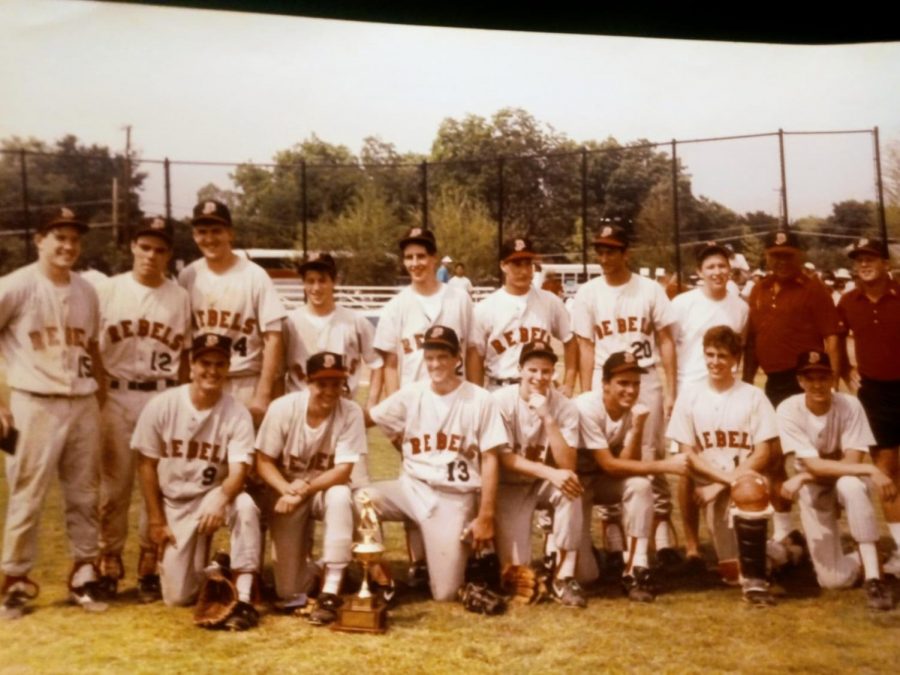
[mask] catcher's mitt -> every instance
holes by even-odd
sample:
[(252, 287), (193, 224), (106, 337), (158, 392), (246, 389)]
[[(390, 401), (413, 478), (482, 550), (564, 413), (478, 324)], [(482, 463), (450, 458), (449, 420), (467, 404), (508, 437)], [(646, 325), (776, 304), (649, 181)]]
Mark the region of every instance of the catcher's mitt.
[(206, 628), (220, 628), (231, 615), (238, 603), (238, 596), (236, 588), (230, 578), (230, 572), (228, 568), (215, 563), (206, 569), (206, 578), (198, 596), (193, 618), (195, 625)]
[(498, 615), (504, 613), (506, 609), (506, 602), (503, 597), (489, 589), (483, 584), (468, 582), (458, 591), (459, 598), (464, 608), (468, 611), (488, 615)]
[(549, 582), (550, 576), (543, 567), (536, 567), (521, 565), (507, 565), (502, 571), (501, 582), (503, 593), (510, 597), (511, 601), (518, 604), (535, 604), (549, 597)]
[(484, 586), (490, 590), (496, 592), (501, 592), (501, 583), (500, 562), (496, 553), (490, 552), (491, 553), (475, 554), (471, 555), (467, 562), (464, 578), (466, 582)]

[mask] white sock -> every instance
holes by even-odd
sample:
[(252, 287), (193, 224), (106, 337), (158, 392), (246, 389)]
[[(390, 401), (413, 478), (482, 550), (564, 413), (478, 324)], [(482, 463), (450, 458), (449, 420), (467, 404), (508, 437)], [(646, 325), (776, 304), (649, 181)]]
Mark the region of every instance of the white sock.
[(789, 535), (793, 528), (792, 525), (790, 512), (786, 513), (776, 512), (773, 515), (773, 532), (772, 537), (775, 541), (780, 542)]
[(71, 579), (71, 588), (78, 588), (82, 586), (86, 583), (91, 582), (96, 580), (96, 574), (93, 565), (88, 563), (80, 565)]
[(556, 577), (559, 579), (564, 579), (574, 577), (577, 556), (577, 552), (573, 550), (567, 551), (560, 551), (562, 559), (558, 567)]
[(672, 544), (670, 528), (670, 523), (667, 519), (658, 523), (655, 535), (655, 546), (657, 551), (666, 548), (671, 548)]
[(252, 594), (253, 580), (254, 576), (253, 573), (239, 573), (235, 581), (235, 586), (237, 590), (239, 602), (251, 603)]
[(634, 553), (629, 567), (626, 572), (628, 575), (636, 567), (640, 567), (649, 568), (649, 562), (648, 554), (649, 544), (649, 538), (643, 537), (634, 538)]
[(876, 579), (880, 578), (880, 571), (877, 551), (875, 543), (859, 543), (858, 548), (860, 555), (862, 561), (865, 579)]
[(898, 550), (900, 550), (900, 522), (887, 522), (888, 528), (891, 535), (894, 540)]
[(338, 594), (345, 569), (348, 563), (328, 563), (326, 567), (324, 582), (322, 588), (322, 593)]
[(624, 539), (622, 530), (618, 523), (607, 523), (605, 526), (605, 530), (606, 546), (608, 551), (615, 552), (624, 550)]

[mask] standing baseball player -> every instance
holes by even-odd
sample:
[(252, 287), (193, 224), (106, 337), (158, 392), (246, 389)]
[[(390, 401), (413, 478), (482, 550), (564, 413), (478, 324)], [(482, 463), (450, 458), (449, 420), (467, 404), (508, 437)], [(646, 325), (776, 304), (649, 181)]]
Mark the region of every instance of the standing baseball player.
[(521, 345), (519, 373), (521, 382), (494, 391), (492, 396), (505, 426), (510, 444), (509, 451), (499, 455), (501, 471), (497, 495), (497, 551), (502, 565), (529, 565), (532, 557), (531, 534), (532, 517), (536, 508), (552, 508), (553, 516), (550, 538), (558, 558), (550, 591), (555, 600), (565, 606), (586, 607), (586, 601), (583, 590), (575, 579), (576, 562), (582, 528), (582, 487), (575, 472), (579, 430), (579, 415), (574, 403), (553, 389), (552, 382), (557, 357), (548, 341), (535, 340)]
[(259, 430), (256, 445), (258, 474), (269, 486), (264, 499), (274, 550), (273, 561), (276, 593), (290, 607), (306, 589), (304, 583), (308, 553), (307, 523), (313, 518), (324, 521), (323, 561), (324, 567), (323, 582), (317, 608), (307, 618), (316, 625), (331, 623), (336, 617), (340, 603), (339, 594), (345, 569), (350, 561), (353, 536), (353, 508), (348, 484), (353, 466), (366, 449), (366, 434), (363, 413), (356, 403), (343, 397), (348, 375), (342, 355), (331, 352), (320, 352), (310, 357), (305, 365), (307, 389), (286, 395), (273, 402)]
[(624, 513), (624, 527), (628, 542), (628, 557), (623, 570), (623, 588), (631, 601), (648, 602), (654, 600), (655, 592), (649, 569), (649, 541), (653, 525), (653, 493), (650, 475), (684, 474), (687, 462), (684, 456), (644, 460), (641, 452), (642, 438), (649, 413), (645, 406), (638, 403), (644, 372), (632, 351), (612, 353), (604, 363), (602, 373), (602, 388), (581, 394), (574, 400), (580, 415), (580, 438), (578, 462), (578, 477), (584, 487), (582, 529), (576, 578), (585, 584), (596, 580), (599, 574), (591, 543), (591, 511), (593, 505), (620, 506)]
[[(131, 242), (133, 270), (102, 281), (97, 288), (100, 304), (100, 328), (99, 347), (102, 364), (97, 368), (104, 400), (101, 411), (100, 536), (100, 581), (105, 595), (115, 597), (119, 580), (125, 576), (122, 555), (127, 536), (128, 519), (136, 462), (130, 443), (135, 424), (145, 404), (159, 391), (178, 385), (182, 359), (190, 345), (190, 305), (187, 292), (165, 276), (172, 253), (172, 239), (163, 217), (147, 218)], [(138, 586), (141, 599), (146, 602), (158, 599), (160, 594), (155, 551), (147, 533), (146, 511), (142, 507), (140, 521), (140, 556), (138, 564)]]
[[(586, 391), (602, 387), (603, 364), (612, 353), (630, 351), (646, 371), (643, 375), (640, 390), (640, 402), (648, 408), (649, 414), (643, 433), (642, 458), (646, 461), (662, 458), (665, 452), (663, 432), (666, 418), (671, 411), (676, 390), (677, 365), (675, 347), (671, 332), (673, 320), (670, 302), (660, 284), (631, 272), (628, 266), (628, 235), (620, 226), (605, 226), (593, 243), (604, 274), (582, 285), (577, 292), (573, 309), (574, 330), (578, 337), (579, 355), (582, 388)], [(664, 475), (653, 475), (655, 526), (655, 541), (657, 561), (665, 566), (680, 563), (680, 557), (674, 548), (674, 530), (671, 524), (671, 498), (669, 485)], [(661, 381), (656, 365), (661, 362), (666, 382)], [(604, 518), (608, 523), (612, 516), (608, 511)]]
[(93, 371), (99, 320), (97, 295), (89, 283), (71, 271), (81, 252), (81, 238), (89, 227), (65, 206), (43, 220), (34, 238), (39, 260), (0, 278), (0, 349), (7, 365), (7, 383), (11, 389), (9, 409), (0, 403), (0, 435), (11, 451), (5, 463), (9, 491), (3, 545), (2, 617), (17, 618), (27, 611), (27, 603), (37, 596), (38, 587), (28, 576), (35, 563), (39, 519), (45, 497), (55, 474), (59, 476), (66, 509), (66, 530), (75, 565), (69, 578), (70, 600), (90, 611), (103, 611), (107, 606), (97, 600), (99, 591), (95, 563), (99, 552), (97, 508), (98, 490), (99, 408), (95, 394), (97, 386)]
[(480, 552), (493, 539), (498, 471), (498, 455), (509, 442), (494, 400), (485, 390), (461, 379), (457, 372), (461, 360), (459, 340), (453, 328), (437, 325), (426, 330), (422, 344), (429, 381), (409, 383), (370, 410), (371, 420), (402, 447), (402, 469), (398, 480), (375, 482), (365, 489), (382, 519), (390, 521), (412, 520), (420, 528), (423, 536), (432, 595), (435, 600), (452, 600), (463, 583), (465, 567), (471, 547)]
[[(784, 496), (798, 499), (801, 520), (810, 548), (810, 554), (819, 584), (822, 588), (848, 588), (857, 583), (862, 571), (869, 609), (888, 610), (894, 608), (890, 590), (882, 581), (876, 544), (879, 537), (878, 522), (869, 492), (870, 485), (875, 487), (884, 500), (891, 501), (897, 497), (897, 489), (891, 478), (876, 466), (863, 462), (869, 447), (876, 444), (861, 403), (850, 395), (832, 392), (833, 372), (827, 355), (819, 350), (800, 355), (796, 368), (800, 385), (805, 393), (789, 397), (778, 406), (777, 415), (784, 454), (795, 456), (797, 473), (782, 485)], [(841, 511), (845, 511), (851, 535), (857, 544), (858, 554), (844, 554), (841, 542), (839, 520)]]
[(766, 544), (769, 513), (769, 486), (762, 474), (769, 471), (772, 445), (778, 434), (774, 410), (760, 389), (737, 379), (735, 371), (743, 347), (739, 335), (728, 326), (718, 326), (708, 330), (702, 340), (708, 372), (707, 382), (685, 390), (679, 394), (666, 435), (680, 444), (681, 452), (687, 454), (697, 499), (705, 505), (707, 525), (718, 557), (720, 574), (727, 583), (741, 582), (745, 599), (752, 604), (761, 605), (773, 604), (772, 597), (768, 590)]
[[(730, 292), (728, 288), (731, 274), (730, 250), (714, 241), (709, 241), (699, 247), (696, 254), (698, 276), (703, 282), (702, 286), (677, 296), (672, 301), (673, 324), (671, 329), (676, 348), (678, 375), (677, 387), (679, 392), (690, 386), (705, 382), (707, 375), (703, 345), (703, 335), (713, 326), (726, 325), (743, 337), (746, 331), (749, 309), (747, 303), (736, 293)], [(696, 567), (701, 560), (699, 549), (699, 510), (693, 496), (695, 487), (686, 475), (679, 482), (679, 504), (684, 527), (687, 563)]]
[[(900, 351), (897, 347), (900, 343), (900, 284), (889, 276), (890, 261), (887, 248), (881, 240), (863, 238), (855, 242), (850, 253), (858, 280), (857, 287), (842, 296), (838, 305), (840, 346), (845, 379), (852, 392), (857, 392), (876, 439), (871, 451), (873, 462), (900, 488), (900, 414)], [(889, 530), (896, 546), (893, 556), (884, 564), (884, 572), (900, 578), (900, 498), (885, 499), (882, 492), (882, 505)], [(847, 336), (850, 331), (853, 335), (857, 367), (852, 369), (847, 354)]]
[(138, 468), (140, 483), (148, 514), (150, 540), (159, 548), (162, 599), (168, 605), (188, 605), (194, 600), (200, 588), (212, 536), (222, 525), (231, 529), (231, 564), (239, 601), (225, 625), (232, 630), (245, 630), (258, 624), (258, 615), (251, 602), (251, 593), (259, 564), (261, 543), (258, 507), (243, 489), (247, 469), (252, 461), (254, 440), (252, 419), (245, 406), (224, 391), (231, 360), (231, 339), (215, 333), (202, 333), (193, 338), (190, 356), (191, 383), (161, 393), (146, 404), (137, 422), (132, 440), (133, 450), (139, 453)]
[(272, 281), (261, 267), (233, 252), (234, 232), (229, 208), (221, 202), (208, 200), (195, 205), (192, 222), (193, 238), (204, 257), (186, 267), (179, 276), (179, 282), (190, 294), (194, 330), (198, 332), (212, 332), (227, 336), (232, 342), (232, 360), (226, 390), (248, 407), (257, 426), (276, 392), (276, 381), (280, 378), (283, 359), (283, 345), (281, 325), (286, 313)]
[(577, 372), (577, 344), (571, 329), (568, 313), (560, 299), (550, 292), (533, 288), (533, 262), (537, 256), (528, 239), (518, 238), (505, 243), (501, 252), (501, 269), (504, 275), (504, 285), (477, 304), (474, 311), (473, 345), (478, 353), (474, 360), (476, 381), (491, 390), (510, 384), (517, 384), (519, 380), (519, 358), (524, 344), (533, 341), (549, 342), (552, 336), (563, 342), (565, 371), (563, 392), (567, 397), (571, 397)]

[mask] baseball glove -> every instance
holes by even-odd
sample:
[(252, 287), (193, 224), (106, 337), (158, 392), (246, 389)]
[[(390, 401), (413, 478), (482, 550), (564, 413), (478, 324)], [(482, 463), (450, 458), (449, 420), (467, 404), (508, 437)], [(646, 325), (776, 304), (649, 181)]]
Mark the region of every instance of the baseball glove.
[(212, 567), (207, 569), (207, 576), (200, 591), (194, 611), (194, 621), (195, 625), (206, 628), (220, 628), (231, 615), (238, 603), (238, 596), (236, 588), (230, 579), (227, 570), (217, 567)]
[(548, 585), (548, 575), (543, 574), (543, 569), (536, 569), (532, 566), (518, 565), (507, 565), (503, 570), (501, 578), (501, 586), (504, 594), (510, 596), (511, 602), (519, 604), (535, 604), (549, 596)]
[(459, 589), (458, 594), (460, 600), (466, 610), (475, 613), (487, 615), (498, 615), (504, 613), (507, 607), (505, 599), (497, 593), (493, 592), (483, 584), (469, 582)]
[(496, 553), (490, 552), (491, 553), (475, 554), (471, 555), (467, 562), (465, 573), (465, 582), (484, 586), (490, 590), (499, 593), (501, 590), (501, 583), (500, 562)]

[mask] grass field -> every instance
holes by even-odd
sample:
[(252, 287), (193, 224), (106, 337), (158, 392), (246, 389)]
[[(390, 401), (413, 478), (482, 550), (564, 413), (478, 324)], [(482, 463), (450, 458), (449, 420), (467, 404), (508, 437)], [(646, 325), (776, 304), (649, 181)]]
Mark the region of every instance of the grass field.
[[(43, 587), (34, 612), (21, 620), (0, 626), (0, 672), (198, 673), (343, 672), (583, 672), (587, 671), (692, 672), (717, 671), (746, 672), (896, 672), (900, 657), (900, 611), (875, 615), (866, 610), (861, 591), (821, 592), (805, 578), (792, 585), (776, 607), (763, 610), (744, 607), (738, 591), (699, 581), (674, 583), (651, 605), (634, 605), (623, 598), (613, 580), (592, 589), (588, 609), (580, 611), (549, 604), (532, 607), (514, 607), (504, 616), (487, 618), (467, 613), (456, 603), (437, 603), (409, 596), (390, 614), (390, 631), (382, 637), (340, 634), (307, 625), (302, 619), (264, 612), (259, 629), (239, 634), (202, 631), (191, 626), (191, 609), (169, 609), (160, 604), (139, 606), (133, 590), (136, 547), (133, 538), (125, 555), (128, 574), (121, 599), (104, 615), (90, 615), (66, 604), (65, 582), (70, 564), (64, 534), (59, 490), (54, 488), (45, 508), (38, 565), (32, 575)], [(379, 432), (370, 432), (373, 477), (394, 477), (398, 456)], [(404, 569), (401, 528), (388, 524), (388, 556), (398, 573)], [(0, 488), (0, 510), (6, 511), (6, 479)], [(132, 506), (133, 524), (138, 510)], [(0, 397), (6, 398), (0, 381)]]

